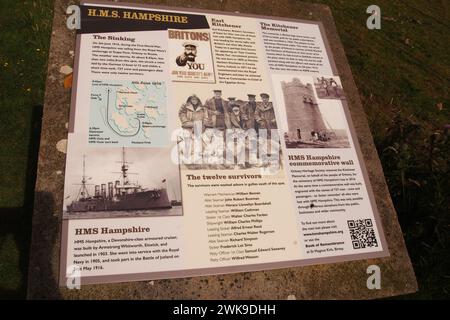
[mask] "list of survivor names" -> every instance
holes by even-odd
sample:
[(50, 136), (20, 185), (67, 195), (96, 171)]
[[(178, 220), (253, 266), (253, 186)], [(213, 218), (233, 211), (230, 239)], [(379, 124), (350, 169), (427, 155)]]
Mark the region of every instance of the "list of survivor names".
[(206, 219), (210, 260), (212, 262), (221, 262), (258, 259), (261, 254), (268, 253), (273, 251), (286, 250), (286, 247), (264, 246), (260, 244), (267, 243), (264, 238), (275, 234), (275, 230), (267, 227), (265, 221), (267, 219), (270, 206), (272, 205), (271, 201), (261, 201), (261, 192), (219, 192), (217, 193), (205, 193), (204, 198), (206, 210)]

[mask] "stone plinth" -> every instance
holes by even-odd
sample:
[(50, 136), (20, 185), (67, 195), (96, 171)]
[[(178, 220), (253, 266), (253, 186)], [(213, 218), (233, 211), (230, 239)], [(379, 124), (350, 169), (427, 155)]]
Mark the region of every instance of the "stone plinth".
[[(65, 159), (61, 146), (67, 137), (67, 124), (69, 120), (69, 107), (71, 91), (63, 86), (64, 75), (60, 73), (61, 66), (68, 65), (73, 66), (73, 57), (69, 52), (75, 50), (75, 33), (67, 29), (65, 23), (65, 9), (74, 1), (56, 0), (50, 51), (36, 189), (28, 293), (28, 298), (95, 299), (273, 299), (285, 299), (292, 294), (298, 299), (370, 299), (410, 293), (417, 290), (416, 280), (378, 157), (353, 77), (335, 27), (330, 10), (327, 6), (307, 4), (288, 0), (267, 1), (257, 0), (247, 1), (229, 0), (219, 1), (215, 0), (189, 1), (189, 5), (196, 8), (274, 16), (323, 21), (329, 42), (342, 82), (373, 189), (391, 256), (385, 258), (266, 271), (179, 279), (83, 286), (81, 290), (69, 290), (58, 286), (62, 208)], [(367, 267), (373, 263), (381, 267), (382, 287), (379, 291), (366, 288)], [(171, 6), (186, 6), (186, 1), (149, 1), (149, 3)]]

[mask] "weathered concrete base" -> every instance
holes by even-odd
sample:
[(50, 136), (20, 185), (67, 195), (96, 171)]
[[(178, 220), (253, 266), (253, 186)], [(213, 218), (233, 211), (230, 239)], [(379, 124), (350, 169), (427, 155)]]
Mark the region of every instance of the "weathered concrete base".
[[(258, 272), (143, 282), (83, 286), (81, 290), (70, 290), (58, 287), (61, 221), (63, 197), (65, 154), (57, 150), (56, 146), (59, 141), (67, 138), (67, 124), (69, 117), (70, 89), (64, 89), (60, 68), (64, 65), (73, 65), (73, 58), (69, 52), (75, 50), (75, 33), (68, 30), (65, 25), (65, 10), (72, 1), (56, 0), (50, 51), (36, 189), (31, 255), (30, 260), (28, 297), (34, 299), (60, 298), (65, 299), (236, 299), (285, 299), (292, 294), (298, 299), (370, 299), (416, 292), (417, 285), (413, 269), (404, 242), (402, 234), (384, 177), (382, 169), (350, 69), (333, 21), (330, 9), (326, 6), (301, 3), (287, 0), (267, 1), (260, 0), (246, 1), (228, 0), (220, 1), (210, 0), (189, 2), (192, 7), (215, 10), (278, 16), (323, 21), (328, 38), (346, 93), (354, 124), (366, 163), (391, 256), (386, 258)], [(381, 267), (382, 290), (369, 290), (366, 286), (366, 269), (371, 263)], [(178, 1), (147, 1), (151, 3), (183, 7), (187, 2)]]

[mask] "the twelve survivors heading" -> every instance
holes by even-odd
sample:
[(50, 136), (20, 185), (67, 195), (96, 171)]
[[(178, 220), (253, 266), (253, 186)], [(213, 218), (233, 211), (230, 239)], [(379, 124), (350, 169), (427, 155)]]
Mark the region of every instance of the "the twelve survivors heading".
[(159, 22), (175, 23), (179, 23), (188, 24), (188, 18), (187, 16), (172, 14), (164, 14), (145, 12), (128, 11), (124, 10), (124, 11), (104, 9), (88, 8), (87, 16), (92, 17), (116, 18), (120, 19), (143, 20)]

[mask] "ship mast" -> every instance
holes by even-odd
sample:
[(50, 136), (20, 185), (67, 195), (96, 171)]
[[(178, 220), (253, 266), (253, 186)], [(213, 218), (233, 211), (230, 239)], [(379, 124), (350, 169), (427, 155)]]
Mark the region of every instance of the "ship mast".
[(84, 154), (83, 156), (83, 173), (82, 177), (81, 186), (78, 193), (77, 200), (79, 199), (83, 199), (91, 197), (90, 196), (86, 185), (87, 179), (85, 172), (85, 160), (86, 156)]
[(121, 168), (122, 174), (122, 180), (123, 178), (122, 185), (124, 186), (129, 184), (128, 176), (127, 172), (128, 170), (128, 165), (126, 161), (125, 154), (125, 149), (126, 148), (122, 147), (122, 164)]
[(116, 186), (116, 189), (118, 189), (121, 195), (125, 190), (125, 194), (129, 192), (126, 190), (135, 190), (141, 187), (138, 184), (134, 183), (130, 183), (129, 179), (129, 175), (132, 174), (137, 174), (128, 172), (129, 168), (129, 164), (132, 162), (127, 162), (126, 159), (125, 151), (125, 147), (122, 147), (122, 157), (121, 161), (116, 161), (121, 164), (121, 171), (119, 172), (113, 172), (116, 173), (120, 173), (121, 184)]

